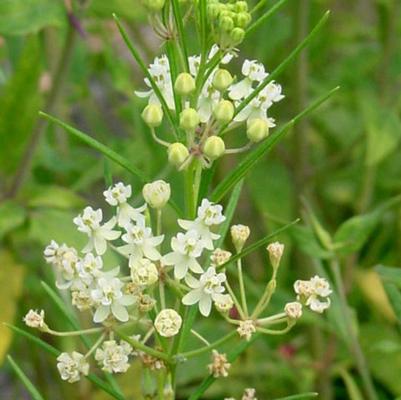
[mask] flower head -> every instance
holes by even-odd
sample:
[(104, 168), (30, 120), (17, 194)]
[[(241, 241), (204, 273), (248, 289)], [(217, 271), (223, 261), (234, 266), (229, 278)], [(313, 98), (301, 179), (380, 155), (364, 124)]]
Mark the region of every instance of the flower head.
[(166, 337), (171, 337), (177, 335), (181, 327), (182, 323), (182, 319), (180, 315), (173, 309), (163, 309), (157, 316), (154, 324), (157, 331), (161, 336)]
[(228, 375), (228, 371), (232, 365), (228, 362), (226, 354), (222, 354), (215, 350), (212, 350), (212, 363), (208, 365), (208, 369), (210, 373), (211, 374), (216, 378), (223, 377), (227, 377)]
[(146, 202), (150, 207), (158, 209), (163, 208), (170, 199), (171, 191), (169, 184), (162, 180), (158, 180), (151, 183), (146, 184), (143, 188), (143, 196)]
[(218, 248), (216, 248), (211, 255), (210, 258), (212, 264), (211, 266), (217, 267), (224, 264), (225, 263), (231, 258), (232, 254), (231, 252)]
[(40, 310), (40, 312), (31, 309), (25, 316), (23, 319), (24, 322), (28, 327), (41, 329), (47, 326), (44, 321), (44, 319), (45, 315), (44, 310)]
[(302, 304), (298, 302), (290, 302), (285, 305), (284, 310), (288, 318), (292, 319), (293, 320), (299, 319), (302, 315)]
[(246, 341), (250, 341), (250, 340), (252, 336), (256, 331), (256, 329), (255, 324), (253, 320), (246, 320), (244, 321), (240, 321), (240, 324), (237, 330), (238, 333), (241, 338), (245, 338)]
[(73, 383), (79, 381), (82, 375), (86, 376), (89, 372), (89, 365), (84, 356), (80, 353), (74, 351), (71, 353), (61, 353), (57, 358), (57, 367), (61, 376), (62, 380), (68, 381), (69, 383)]
[(280, 263), (284, 250), (284, 244), (277, 242), (272, 242), (274, 243), (270, 243), (267, 247), (267, 250), (269, 254), (270, 261), (274, 269), (277, 269)]
[(158, 281), (159, 275), (158, 271), (154, 263), (147, 259), (143, 258), (134, 263), (131, 267), (131, 276), (132, 280), (136, 285), (141, 286), (150, 286)]
[(127, 371), (130, 365), (128, 362), (129, 361), (129, 357), (133, 350), (132, 346), (126, 342), (122, 340), (119, 345), (115, 340), (110, 340), (103, 342), (102, 346), (96, 350), (95, 357), (96, 360), (104, 371), (111, 373), (123, 373)]
[(242, 250), (242, 249), (250, 234), (250, 230), (248, 226), (242, 225), (232, 225), (230, 229), (231, 237), (234, 245), (238, 253)]

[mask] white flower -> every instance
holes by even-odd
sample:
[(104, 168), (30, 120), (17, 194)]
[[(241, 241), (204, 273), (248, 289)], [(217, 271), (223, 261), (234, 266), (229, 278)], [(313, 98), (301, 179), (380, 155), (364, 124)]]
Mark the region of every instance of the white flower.
[(112, 206), (117, 206), (117, 224), (120, 226), (124, 226), (130, 222), (131, 220), (135, 221), (144, 220), (143, 212), (146, 208), (145, 204), (139, 208), (135, 208), (128, 204), (127, 200), (131, 197), (132, 192), (131, 185), (126, 186), (120, 182), (110, 187), (105, 191), (103, 192), (106, 202)]
[(89, 286), (93, 281), (93, 280), (97, 278), (101, 275), (103, 266), (103, 262), (101, 256), (96, 256), (91, 253), (87, 253), (82, 260), (77, 261), (76, 267), (79, 277), (85, 285)]
[(232, 254), (231, 252), (218, 248), (216, 248), (211, 255), (210, 259), (212, 263), (211, 266), (217, 267), (225, 263), (231, 258)]
[(171, 193), (170, 185), (162, 180), (158, 180), (151, 183), (146, 184), (143, 188), (143, 196), (146, 202), (150, 207), (154, 208), (159, 209), (165, 206), (165, 204), (169, 201)]
[(115, 340), (110, 340), (103, 342), (102, 347), (97, 349), (95, 355), (96, 360), (104, 371), (111, 373), (123, 373), (127, 371), (130, 365), (128, 362), (129, 360), (129, 355), (132, 353), (133, 349), (131, 345), (124, 341), (121, 341), (119, 345)]
[(329, 308), (331, 303), (330, 298), (328, 298), (324, 301), (320, 301), (318, 297), (313, 295), (314, 296), (309, 297), (307, 301), (306, 300), (306, 305), (313, 311), (318, 313), (322, 313), (327, 309)]
[(291, 319), (299, 319), (302, 315), (302, 304), (298, 302), (290, 302), (285, 305), (284, 310), (288, 318), (289, 317)]
[(249, 388), (245, 389), (242, 399), (243, 400), (257, 400), (256, 395), (256, 390), (253, 388)]
[(158, 281), (159, 276), (158, 271), (154, 263), (147, 259), (143, 258), (135, 262), (131, 267), (131, 276), (132, 280), (136, 285), (143, 286), (149, 286), (153, 284)]
[(203, 199), (200, 206), (198, 207), (198, 211), (197, 218), (193, 221), (179, 219), (178, 222), (181, 227), (187, 231), (191, 230), (195, 230), (199, 235), (204, 244), (205, 249), (213, 250), (213, 241), (219, 238), (220, 236), (211, 232), (209, 228), (220, 224), (225, 221), (225, 217), (222, 213), (223, 207), (218, 204), (214, 204), (210, 202), (206, 199)]
[(238, 224), (240, 225), (235, 225), (231, 226), (230, 231), (233, 243), (238, 253), (242, 250), (242, 249), (250, 234), (250, 230), (248, 226), (242, 225)]
[(57, 367), (59, 371), (60, 375), (62, 379), (71, 383), (76, 382), (80, 380), (81, 375), (88, 375), (89, 371), (89, 365), (86, 361), (84, 356), (77, 352), (73, 351), (72, 353), (61, 353), (57, 358)]
[(128, 244), (120, 247), (119, 250), (130, 257), (129, 264), (131, 268), (135, 263), (136, 261), (142, 258), (147, 258), (153, 261), (158, 261), (161, 257), (160, 252), (156, 249), (162, 242), (164, 238), (164, 235), (154, 237), (152, 234), (151, 228), (145, 226), (145, 222), (139, 220), (137, 224), (130, 224), (125, 227), (126, 233), (122, 235), (122, 240)]
[(163, 309), (157, 316), (154, 323), (156, 329), (159, 334), (164, 337), (171, 337), (177, 335), (181, 327), (182, 323), (182, 319), (180, 315), (173, 309)]
[(219, 353), (218, 351), (214, 350), (212, 350), (212, 363), (208, 365), (208, 367), (209, 373), (213, 375), (213, 377), (217, 378), (222, 377), (227, 377), (228, 375), (228, 371), (232, 365), (228, 362), (226, 354)]
[(253, 320), (246, 320), (244, 321), (240, 321), (240, 324), (237, 330), (238, 333), (241, 338), (245, 338), (246, 341), (250, 341), (250, 340), (252, 336), (256, 331), (256, 329), (255, 324)]
[(29, 327), (34, 328), (38, 328), (40, 329), (45, 327), (46, 325), (44, 321), (44, 319), (45, 315), (44, 310), (40, 310), (40, 312), (31, 309), (25, 316), (23, 319), (24, 323)]
[(332, 292), (332, 291), (329, 284), (327, 280), (316, 275), (310, 279), (310, 282), (313, 290), (315, 294), (321, 297), (328, 297)]
[(84, 210), (82, 215), (80, 215), (73, 220), (78, 227), (79, 231), (87, 234), (89, 238), (89, 242), (82, 251), (87, 253), (95, 249), (96, 253), (100, 255), (104, 254), (107, 249), (107, 241), (116, 239), (120, 236), (120, 232), (113, 230), (117, 220), (113, 217), (106, 223), (102, 225), (101, 224), (103, 217), (102, 209), (93, 210), (93, 207), (86, 207)]
[(226, 277), (224, 273), (216, 274), (216, 271), (214, 267), (209, 267), (207, 271), (203, 274), (201, 276), (199, 280), (195, 279), (191, 275), (187, 275), (185, 279), (189, 287), (193, 289), (183, 297), (182, 302), (186, 305), (192, 305), (199, 302), (199, 309), (202, 315), (207, 316), (211, 313), (212, 300), (218, 299), (218, 295), (224, 292), (225, 288), (221, 285), (226, 281)]
[[(148, 71), (154, 80), (161, 93), (167, 104), (169, 109), (174, 110), (175, 108), (173, 89), (170, 72), (170, 68), (169, 61), (166, 55), (162, 55), (161, 57), (155, 57), (153, 64), (150, 64)], [(151, 89), (146, 92), (139, 91), (135, 91), (135, 93), (138, 97), (145, 98), (149, 98), (149, 104), (161, 104), (157, 96), (152, 88), (150, 81), (145, 77), (145, 84)]]
[(278, 242), (274, 242), (269, 244), (266, 248), (269, 254), (270, 261), (273, 267), (273, 268), (277, 268), (279, 266), (284, 250), (284, 244)]
[(173, 251), (165, 255), (162, 259), (162, 263), (166, 265), (174, 265), (174, 274), (176, 279), (182, 279), (187, 273), (190, 270), (195, 273), (203, 273), (204, 271), (196, 259), (201, 256), (204, 246), (203, 242), (200, 238), (198, 233), (194, 230), (190, 230), (184, 234), (179, 232), (176, 237), (172, 237), (171, 244)]
[(246, 77), (238, 83), (232, 85), (229, 89), (229, 97), (233, 100), (239, 100), (243, 99), (247, 97), (252, 93), (253, 89), (253, 82), (261, 83), (268, 75), (265, 71), (264, 65), (255, 60), (245, 60), (242, 67), (242, 74)]
[(122, 322), (128, 321), (129, 317), (128, 313), (125, 307), (133, 304), (135, 300), (133, 296), (123, 294), (122, 290), (123, 284), (120, 279), (105, 275), (97, 280), (96, 288), (91, 291), (91, 296), (97, 307), (95, 314), (93, 319), (95, 323), (101, 323), (111, 314), (118, 320)]
[(215, 296), (214, 302), (216, 309), (220, 312), (226, 313), (227, 312), (231, 310), (234, 305), (233, 299), (232, 299), (231, 295), (227, 294), (220, 294)]
[(91, 289), (86, 287), (79, 290), (75, 290), (71, 292), (71, 295), (72, 305), (76, 307), (81, 311), (87, 310), (91, 309), (94, 305), (94, 302), (91, 296)]

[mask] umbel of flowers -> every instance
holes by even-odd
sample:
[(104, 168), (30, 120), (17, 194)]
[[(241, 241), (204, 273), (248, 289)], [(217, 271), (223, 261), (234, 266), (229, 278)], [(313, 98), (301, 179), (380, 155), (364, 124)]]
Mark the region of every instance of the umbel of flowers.
[[(52, 241), (44, 251), (45, 260), (53, 267), (58, 289), (69, 291), (72, 304), (80, 311), (91, 315), (94, 326), (81, 331), (59, 332), (52, 330), (45, 322), (45, 312), (30, 310), (24, 319), (27, 326), (51, 334), (65, 336), (82, 334), (99, 335), (94, 345), (86, 354), (81, 354), (78, 350), (61, 354), (57, 359), (57, 367), (63, 380), (73, 383), (89, 373), (91, 363), (97, 363), (99, 368), (110, 373), (125, 373), (128, 369), (133, 357), (139, 357), (145, 366), (154, 369), (168, 369), (170, 365), (187, 360), (186, 353), (170, 356), (167, 349), (156, 349), (157, 337), (163, 337), (172, 341), (180, 333), (183, 323), (183, 308), (177, 305), (177, 300), (184, 306), (198, 308), (202, 317), (208, 318), (214, 307), (241, 338), (248, 341), (258, 332), (264, 334), (283, 334), (289, 331), (300, 317), (304, 306), (315, 312), (321, 313), (329, 307), (331, 291), (327, 281), (316, 276), (308, 281), (295, 281), (296, 300), (285, 304), (282, 312), (272, 315), (263, 315), (276, 288), (276, 278), (284, 248), (279, 242), (271, 243), (267, 248), (272, 267), (272, 275), (254, 310), (248, 309), (242, 269), (242, 251), (251, 233), (249, 227), (235, 224), (230, 229), (235, 255), (214, 245), (220, 237), (219, 228), (226, 220), (222, 206), (205, 199), (201, 200), (195, 219), (177, 219), (177, 227), (181, 229), (167, 242), (166, 237), (171, 236), (169, 232), (163, 232), (161, 213), (169, 200), (171, 191), (169, 184), (162, 180), (144, 185), (143, 192), (145, 203), (137, 208), (130, 204), (132, 188), (120, 182), (104, 191), (105, 202), (110, 206), (110, 210), (94, 209), (88, 205), (74, 220), (77, 230), (87, 236), (87, 244), (80, 250)], [(212, 359), (207, 369), (215, 377), (227, 377), (230, 366), (225, 354), (210, 346), (208, 341), (193, 329), (192, 333), (208, 345), (188, 354), (188, 356), (209, 351)], [(120, 266), (105, 265), (103, 257), (109, 250), (121, 257)], [(239, 273), (236, 281), (226, 274), (234, 269)], [(282, 324), (280, 329), (272, 328)]]

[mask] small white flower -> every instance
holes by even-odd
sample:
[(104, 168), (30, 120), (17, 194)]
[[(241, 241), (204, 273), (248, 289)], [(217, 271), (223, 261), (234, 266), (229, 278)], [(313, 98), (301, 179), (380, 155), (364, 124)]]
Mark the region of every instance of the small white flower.
[(153, 261), (158, 261), (161, 257), (160, 253), (157, 248), (162, 242), (164, 238), (164, 235), (158, 236), (153, 236), (151, 228), (145, 226), (145, 222), (139, 220), (137, 224), (130, 224), (125, 227), (126, 233), (122, 235), (122, 240), (128, 244), (120, 247), (119, 249), (122, 253), (129, 256), (129, 266), (132, 267), (136, 261), (143, 258), (147, 258)]
[(217, 267), (225, 263), (231, 258), (232, 254), (231, 252), (218, 248), (216, 248), (211, 255), (210, 259), (212, 263), (211, 266)]
[(250, 341), (250, 340), (252, 336), (256, 331), (256, 329), (254, 321), (250, 320), (246, 320), (244, 321), (240, 321), (240, 324), (237, 330), (238, 333), (241, 338), (245, 338), (246, 341)]
[(84, 356), (76, 351), (69, 353), (64, 352), (60, 354), (57, 358), (57, 367), (61, 376), (62, 380), (68, 381), (69, 383), (73, 383), (79, 381), (82, 375), (88, 375), (89, 371), (89, 365), (86, 361)]
[(163, 309), (157, 316), (154, 324), (157, 331), (161, 336), (166, 337), (171, 337), (177, 335), (181, 327), (182, 323), (182, 319), (180, 315), (173, 309)]
[(206, 199), (203, 199), (200, 206), (198, 208), (197, 218), (193, 221), (179, 219), (178, 222), (180, 227), (188, 231), (193, 230), (197, 232), (203, 242), (206, 249), (213, 250), (213, 241), (219, 238), (220, 236), (211, 232), (210, 227), (219, 225), (225, 221), (225, 216), (222, 214), (223, 208), (221, 205), (212, 203)]
[(72, 305), (76, 307), (81, 311), (87, 310), (91, 309), (94, 305), (94, 302), (91, 296), (91, 289), (85, 287), (85, 288), (79, 290), (75, 290), (71, 292), (71, 295)]
[(225, 289), (222, 284), (226, 281), (226, 275), (223, 273), (216, 274), (216, 271), (214, 267), (209, 267), (207, 271), (203, 274), (201, 276), (199, 280), (195, 279), (190, 274), (185, 277), (188, 286), (193, 289), (183, 297), (182, 302), (186, 305), (192, 305), (199, 302), (199, 310), (203, 316), (208, 316), (211, 311), (212, 301), (219, 298), (217, 296), (224, 292)]
[(322, 313), (330, 307), (331, 303), (330, 298), (328, 298), (324, 301), (318, 300), (320, 299), (316, 296), (312, 295), (306, 302), (306, 305), (313, 311), (318, 313)]
[(146, 202), (150, 207), (158, 209), (163, 208), (169, 200), (171, 195), (171, 189), (169, 184), (162, 180), (158, 180), (151, 183), (146, 184), (143, 188), (143, 196)]
[(203, 270), (196, 258), (200, 257), (204, 248), (203, 242), (200, 238), (198, 233), (194, 230), (190, 230), (184, 234), (179, 232), (176, 237), (172, 237), (171, 244), (173, 251), (165, 255), (162, 259), (162, 263), (166, 265), (174, 265), (174, 274), (176, 279), (182, 279), (187, 273), (190, 270), (195, 273), (203, 273)]
[(23, 319), (24, 322), (28, 327), (41, 329), (45, 327), (46, 325), (44, 321), (44, 319), (45, 315), (44, 310), (40, 310), (40, 312), (31, 309), (25, 316)]
[(310, 282), (313, 290), (315, 294), (321, 297), (327, 297), (333, 292), (330, 288), (329, 282), (327, 280), (316, 275), (310, 279)]
[(97, 307), (95, 314), (93, 319), (95, 323), (100, 323), (106, 320), (107, 317), (111, 314), (118, 320), (122, 322), (128, 321), (129, 317), (128, 313), (125, 307), (133, 304), (135, 300), (133, 296), (129, 295), (124, 295), (122, 291), (123, 283), (119, 278), (104, 275), (103, 277), (99, 278), (96, 284), (96, 288), (91, 291), (91, 296)]
[(249, 388), (245, 389), (242, 399), (243, 400), (257, 400), (256, 395), (256, 390), (253, 388)]
[(96, 350), (95, 357), (96, 360), (104, 371), (111, 373), (123, 373), (127, 371), (130, 366), (129, 362), (129, 357), (133, 350), (132, 346), (126, 342), (122, 340), (119, 345), (115, 340), (109, 340), (104, 342), (103, 342), (102, 346)]
[(76, 267), (78, 274), (83, 283), (87, 286), (91, 285), (92, 282), (101, 275), (103, 266), (103, 262), (101, 256), (96, 256), (91, 253), (87, 253), (82, 260), (77, 261)]
[(233, 243), (238, 253), (242, 250), (242, 249), (250, 234), (250, 230), (248, 226), (242, 225), (238, 224), (240, 225), (235, 225), (231, 226), (230, 231)]
[(289, 317), (291, 319), (299, 319), (302, 315), (302, 304), (299, 302), (290, 302), (285, 305), (284, 310), (288, 318)]
[(226, 354), (219, 353), (218, 351), (214, 350), (212, 350), (212, 363), (208, 365), (208, 367), (209, 373), (213, 375), (213, 377), (217, 378), (222, 377), (226, 377), (228, 376), (228, 372), (231, 366), (232, 365), (228, 362)]
[(131, 276), (132, 280), (136, 285), (141, 286), (150, 286), (158, 281), (159, 276), (158, 271), (154, 263), (147, 259), (143, 258), (135, 262), (131, 267)]
[(144, 220), (145, 217), (142, 214), (146, 208), (145, 204), (139, 208), (135, 208), (128, 204), (127, 200), (131, 197), (132, 192), (131, 185), (125, 185), (120, 182), (110, 187), (105, 191), (103, 192), (106, 202), (112, 206), (117, 206), (117, 224), (120, 226), (124, 226), (128, 224), (131, 220), (135, 221)]
[(221, 294), (215, 296), (214, 303), (216, 308), (219, 312), (226, 313), (230, 311), (234, 305), (234, 303), (232, 297), (228, 294)]
[(88, 253), (94, 249), (99, 256), (105, 253), (107, 249), (107, 241), (116, 239), (120, 236), (120, 232), (113, 230), (117, 220), (113, 217), (106, 223), (102, 225), (101, 224), (103, 217), (102, 209), (93, 210), (93, 207), (86, 207), (84, 210), (82, 215), (80, 215), (73, 220), (78, 227), (79, 231), (87, 234), (89, 238), (89, 242), (82, 251)]

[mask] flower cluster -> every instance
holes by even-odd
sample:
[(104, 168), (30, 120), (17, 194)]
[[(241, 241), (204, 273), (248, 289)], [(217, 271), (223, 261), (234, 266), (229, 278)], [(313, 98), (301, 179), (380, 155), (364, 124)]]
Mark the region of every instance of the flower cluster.
[(309, 281), (303, 280), (297, 280), (294, 285), (294, 289), (297, 296), (297, 300), (309, 307), (313, 311), (320, 313), (322, 313), (329, 308), (330, 304), (330, 299), (329, 297), (332, 291), (327, 280), (318, 276), (313, 276)]
[[(168, 160), (180, 169), (186, 168), (195, 158), (200, 160), (202, 166), (209, 167), (213, 161), (223, 155), (247, 150), (252, 143), (257, 143), (267, 137), (270, 128), (275, 126), (274, 119), (268, 116), (268, 111), (273, 104), (283, 99), (280, 86), (273, 81), (266, 83), (254, 96), (254, 91), (268, 79), (268, 74), (262, 64), (255, 60), (245, 60), (242, 67), (242, 77), (235, 80), (228, 70), (223, 67), (233, 59), (235, 53), (223, 50), (215, 44), (204, 61), (201, 56), (195, 55), (188, 58), (189, 71), (181, 73), (173, 83), (169, 60), (165, 55), (155, 58), (148, 70), (153, 82), (146, 78), (145, 83), (148, 87), (148, 91), (135, 91), (137, 96), (148, 99), (148, 103), (141, 116), (151, 129), (154, 137), (157, 142), (168, 147)], [(169, 143), (156, 137), (155, 129), (161, 125), (164, 116), (160, 95), (161, 95), (168, 109), (177, 113), (181, 129), (186, 133), (186, 145), (180, 142)], [(227, 149), (220, 133), (222, 129), (238, 127), (242, 123), (246, 123), (249, 143), (240, 149)], [(183, 100), (183, 104), (177, 104), (176, 98), (177, 93)], [(154, 91), (154, 84), (158, 87), (159, 94)], [(246, 100), (253, 95), (252, 101)]]

